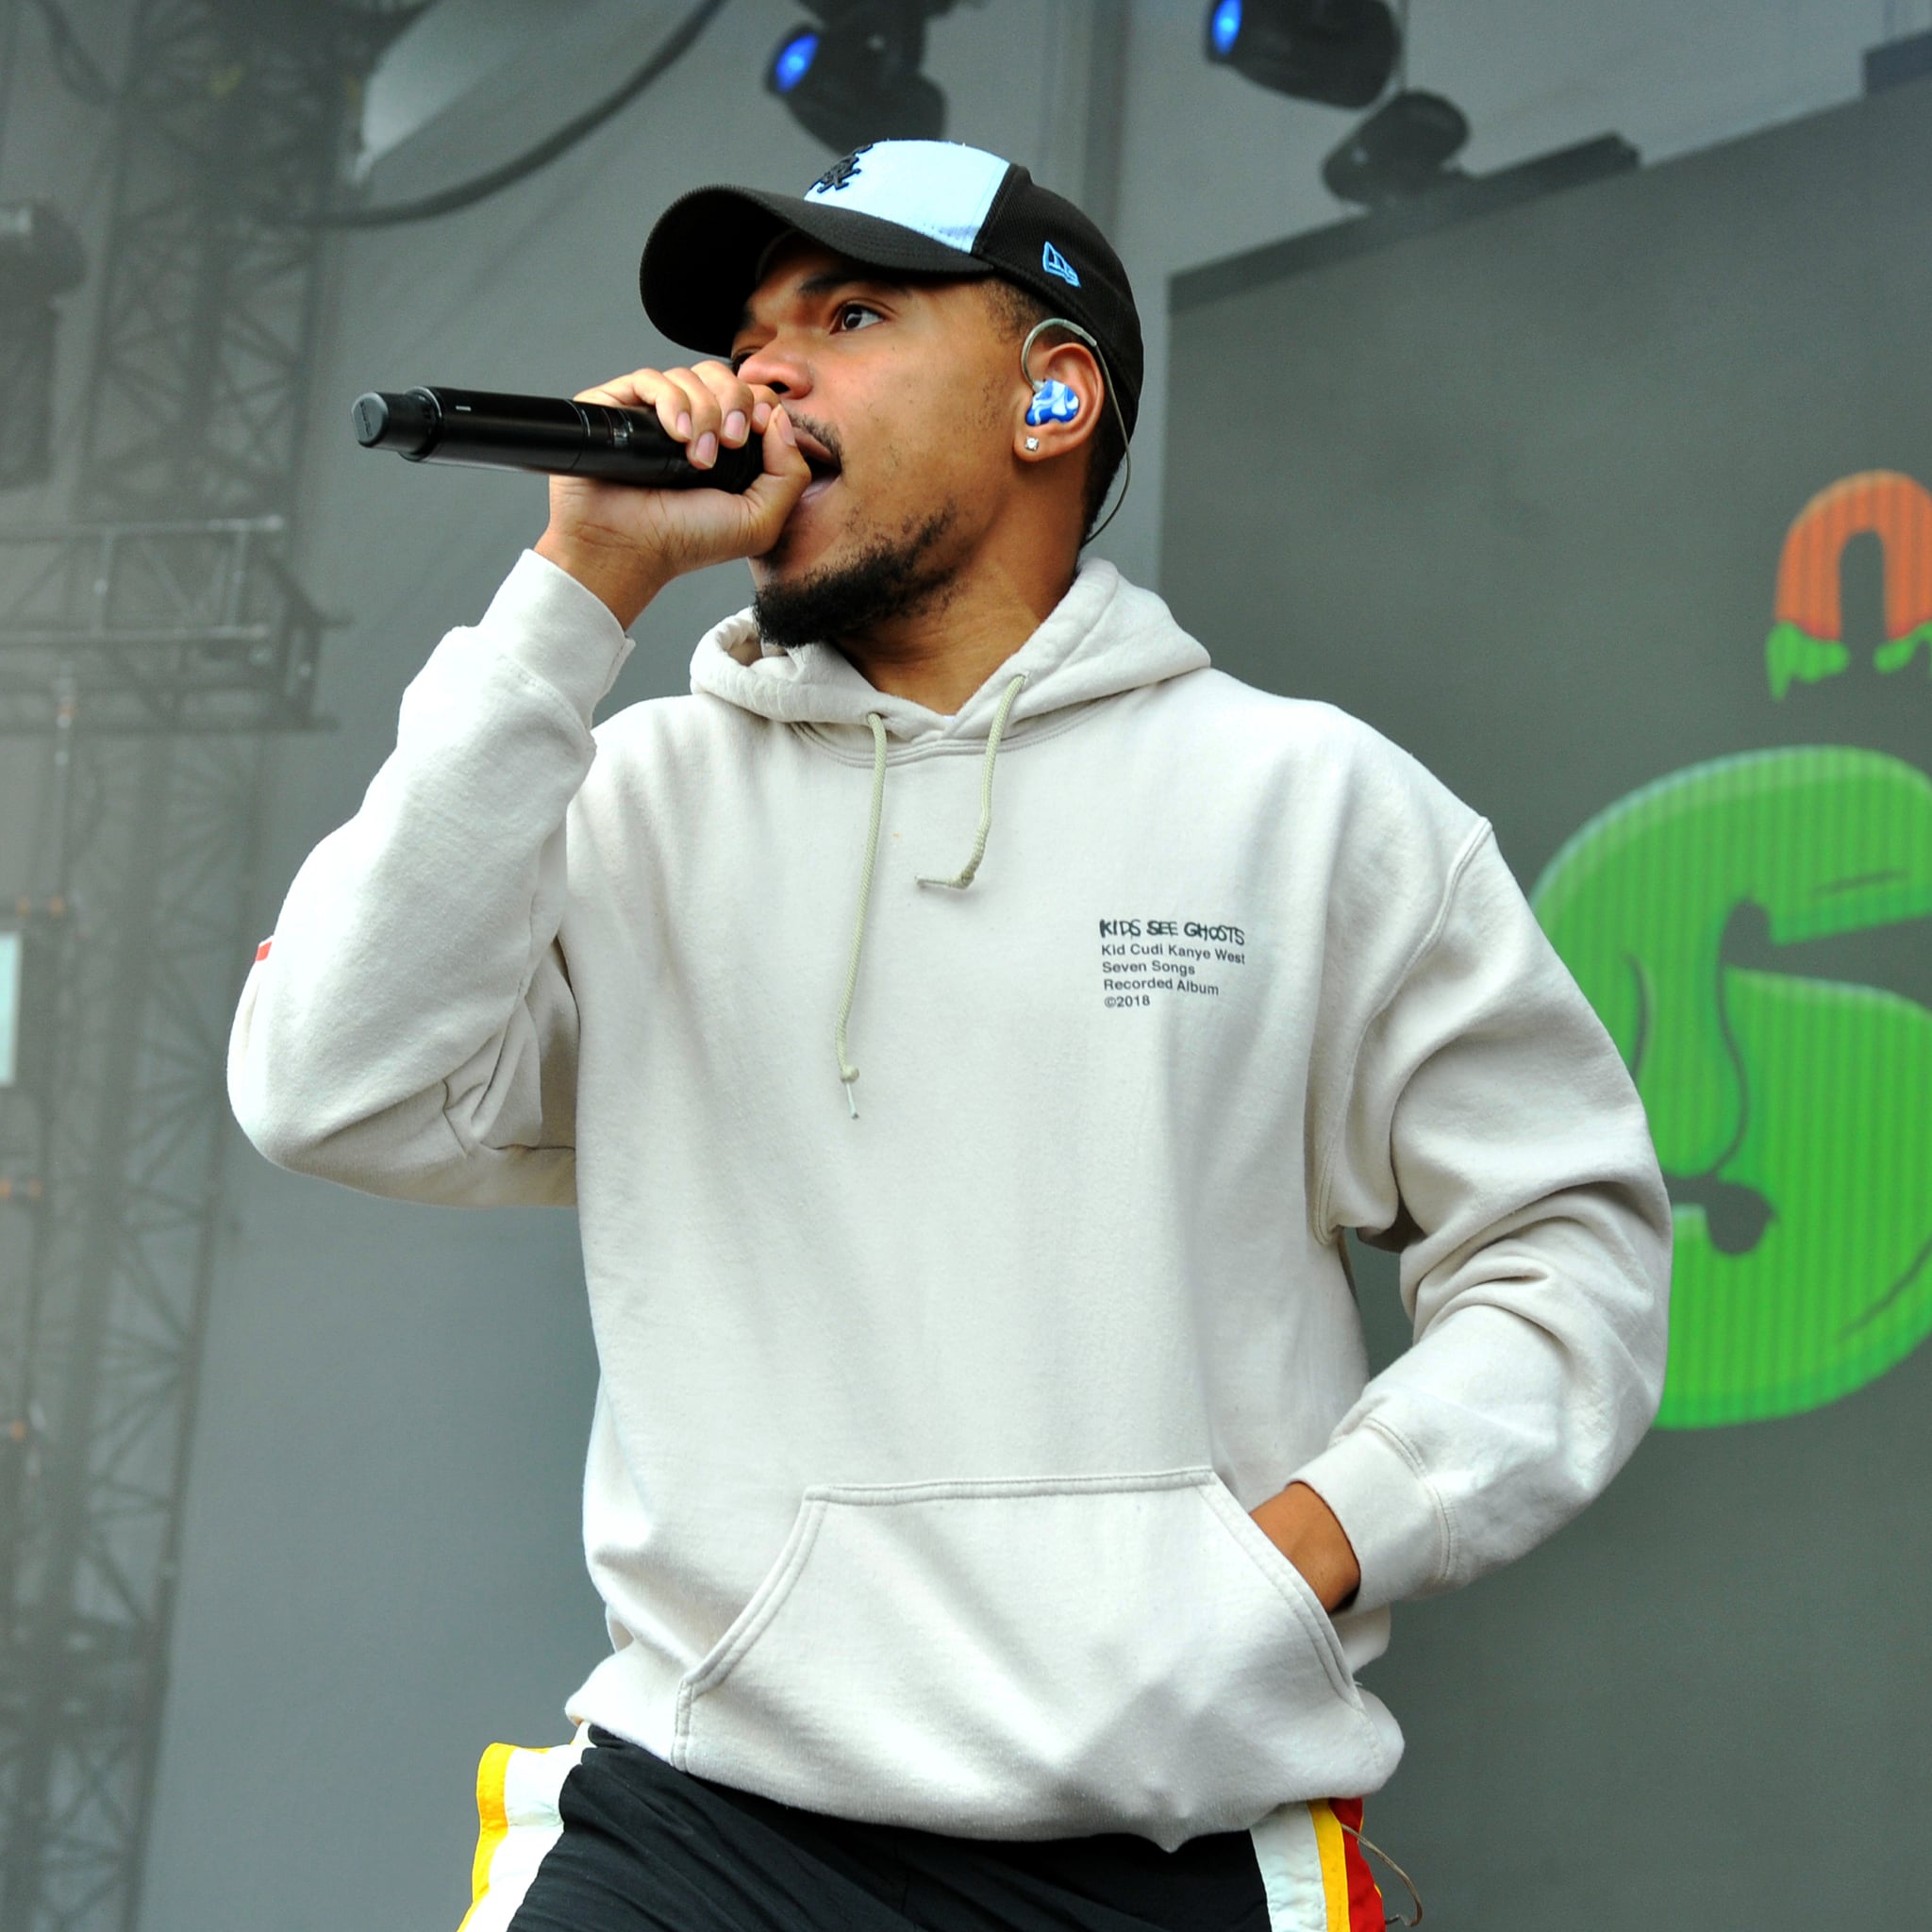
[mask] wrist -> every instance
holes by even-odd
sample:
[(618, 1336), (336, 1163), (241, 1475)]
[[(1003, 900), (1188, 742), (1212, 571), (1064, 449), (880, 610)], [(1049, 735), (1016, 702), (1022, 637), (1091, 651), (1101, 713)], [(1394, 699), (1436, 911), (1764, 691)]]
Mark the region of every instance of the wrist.
[(599, 598), (612, 613), (620, 627), (626, 630), (663, 588), (664, 580), (642, 564), (638, 551), (631, 545), (602, 543), (574, 532), (560, 531), (553, 524), (532, 547), (536, 554), (565, 572)]
[(1325, 1609), (1333, 1613), (1351, 1600), (1360, 1586), (1360, 1569), (1344, 1529), (1320, 1495), (1306, 1484), (1292, 1483), (1250, 1512), (1255, 1522), (1303, 1576)]

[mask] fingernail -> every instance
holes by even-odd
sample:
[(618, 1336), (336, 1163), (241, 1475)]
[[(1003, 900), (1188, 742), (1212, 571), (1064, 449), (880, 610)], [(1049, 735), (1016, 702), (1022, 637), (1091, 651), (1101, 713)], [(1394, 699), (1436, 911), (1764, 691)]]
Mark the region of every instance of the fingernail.
[(708, 431), (699, 438), (692, 454), (692, 460), (700, 466), (708, 466), (714, 462), (717, 455), (718, 443), (716, 436)]
[(787, 443), (795, 446), (797, 442), (796, 433), (788, 415), (781, 413), (778, 419), (781, 437)]
[(688, 439), (691, 433), (692, 425), (689, 411), (680, 413), (676, 422), (676, 432), (680, 438)]
[(743, 412), (734, 410), (728, 414), (724, 426), (724, 439), (727, 443), (740, 444), (745, 440), (747, 433), (747, 420)]
[(771, 412), (771, 405), (762, 402), (755, 404), (753, 414), (753, 427), (762, 434), (770, 420)]

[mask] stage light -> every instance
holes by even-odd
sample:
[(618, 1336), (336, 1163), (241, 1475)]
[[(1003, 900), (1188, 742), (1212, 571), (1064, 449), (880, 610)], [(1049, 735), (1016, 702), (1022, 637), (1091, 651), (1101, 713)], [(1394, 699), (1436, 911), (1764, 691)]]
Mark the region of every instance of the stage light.
[(815, 8), (823, 25), (796, 26), (782, 39), (768, 64), (765, 85), (809, 132), (836, 152), (844, 153), (874, 139), (936, 139), (943, 130), (946, 102), (940, 88), (921, 73), (927, 17), (948, 10), (954, 0), (826, 0)]
[(44, 480), (51, 467), (51, 415), (57, 312), (54, 300), (81, 280), (85, 261), (79, 241), (72, 227), (48, 203), (30, 201), (0, 206), (0, 490)]
[(1471, 126), (1461, 110), (1444, 97), (1417, 90), (1398, 92), (1357, 126), (1324, 160), (1321, 171), (1324, 183), (1339, 199), (1373, 208), (1413, 198), (1448, 181), (1468, 178), (1446, 165), (1468, 141)]
[(773, 65), (773, 90), (782, 96), (790, 93), (808, 73), (819, 48), (821, 36), (817, 30), (806, 29), (797, 33), (779, 49)]
[(1344, 107), (1365, 107), (1379, 97), (1394, 69), (1401, 39), (1392, 13), (1383, 0), (1214, 0), (1207, 16), (1207, 57), (1211, 64), (1227, 65), (1260, 86), (1292, 96)]

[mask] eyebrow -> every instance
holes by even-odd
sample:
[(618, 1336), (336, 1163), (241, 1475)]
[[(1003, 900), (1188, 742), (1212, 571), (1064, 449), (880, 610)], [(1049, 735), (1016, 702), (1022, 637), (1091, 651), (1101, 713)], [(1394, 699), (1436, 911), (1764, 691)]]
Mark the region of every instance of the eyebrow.
[[(825, 295), (846, 287), (873, 288), (903, 293), (910, 287), (909, 282), (888, 275), (842, 268), (820, 272), (799, 284), (793, 292), (797, 295), (808, 298)], [(734, 335), (756, 325), (758, 320), (748, 303), (741, 312)]]

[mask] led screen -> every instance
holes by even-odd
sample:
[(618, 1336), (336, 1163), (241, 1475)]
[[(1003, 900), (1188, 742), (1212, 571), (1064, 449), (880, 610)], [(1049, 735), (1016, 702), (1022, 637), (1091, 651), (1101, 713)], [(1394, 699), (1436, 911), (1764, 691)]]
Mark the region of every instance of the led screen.
[(1932, 92), (1924, 82), (1804, 125), (1354, 253), (1291, 244), (1257, 260), (1248, 288), (1224, 267), (1175, 292), (1166, 589), (1224, 667), (1278, 691), (1334, 699), (1407, 746), (1496, 824), (1503, 850), (1636, 1075), (1676, 1207), (1667, 1427), (1716, 1427), (1801, 1413), (1840, 1399), (1900, 1363), (1932, 1332), (1932, 388), (1918, 317), (1932, 300), (1932, 177), (1922, 135)]
[(20, 1022), (20, 998), (22, 935), (17, 931), (0, 931), (0, 1088), (11, 1087), (16, 1080)]

